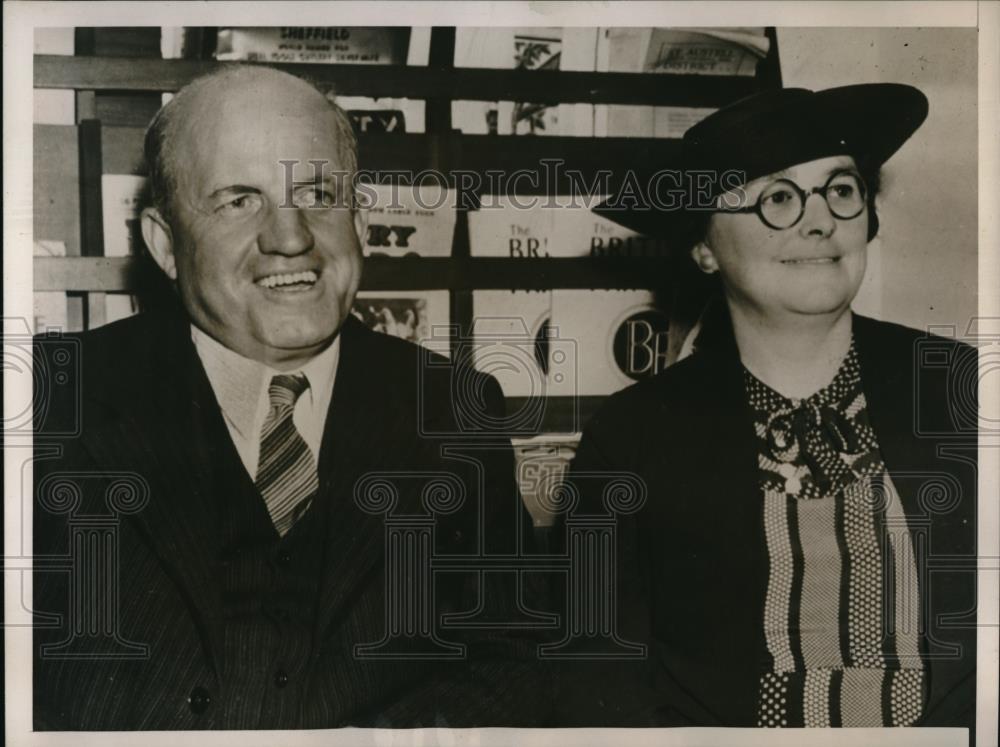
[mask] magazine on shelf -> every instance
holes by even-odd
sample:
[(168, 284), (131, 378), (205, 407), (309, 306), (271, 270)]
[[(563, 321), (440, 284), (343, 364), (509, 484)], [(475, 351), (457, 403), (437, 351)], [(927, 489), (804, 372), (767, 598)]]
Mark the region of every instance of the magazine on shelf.
[(559, 207), (545, 207), (543, 198), (522, 197), (507, 197), (499, 195), (483, 195), (480, 209), (469, 212), (470, 249), (472, 256), (520, 258), (535, 258), (553, 256), (552, 252), (557, 252), (558, 237), (555, 233), (556, 214), (560, 212)]
[(552, 296), (551, 326), (559, 331), (559, 339), (572, 341), (577, 359), (574, 377), (556, 378), (553, 365), (547, 380), (549, 394), (570, 396), (575, 395), (586, 396), (611, 394), (635, 382), (659, 373), (668, 363), (668, 315), (658, 304), (653, 292), (645, 290), (553, 290)]
[(529, 397), (546, 396), (550, 349), (549, 342), (552, 292), (519, 290), (474, 290), (473, 295), (473, 357), (476, 368), (496, 377), (507, 397)]
[(346, 111), (357, 132), (362, 134), (409, 133), (425, 133), (425, 101), (415, 99), (382, 97), (376, 98), (360, 96), (336, 96), (336, 103)]
[(427, 256), (450, 257), (456, 218), (456, 192), (434, 184), (414, 185), (385, 184), (381, 185), (366, 183), (359, 186), (359, 197), (368, 208), (368, 221), (364, 250), (366, 256)]
[[(456, 33), (455, 67), (535, 70), (594, 71), (596, 30), (591, 28), (494, 28), (459, 27)], [(589, 104), (542, 102), (510, 102), (455, 101), (452, 105), (454, 127), (468, 134), (593, 136), (593, 106)]]
[(557, 239), (550, 248), (550, 256), (610, 258), (615, 257), (665, 257), (668, 251), (667, 242), (661, 238), (642, 235), (593, 212), (588, 205), (596, 206), (607, 197), (599, 196), (584, 203), (553, 211), (553, 234)]
[(586, 199), (557, 196), (550, 199), (525, 196), (513, 198), (489, 195), (482, 198), (480, 209), (469, 213), (471, 255), (516, 258), (575, 257), (661, 257), (667, 254), (667, 242), (661, 238), (644, 236), (592, 212), (591, 208), (601, 202), (607, 196), (596, 195)]
[(350, 312), (371, 329), (422, 345), (439, 354), (448, 355), (449, 349), (448, 327), (450, 318), (448, 292), (441, 290), (425, 291), (359, 291)]

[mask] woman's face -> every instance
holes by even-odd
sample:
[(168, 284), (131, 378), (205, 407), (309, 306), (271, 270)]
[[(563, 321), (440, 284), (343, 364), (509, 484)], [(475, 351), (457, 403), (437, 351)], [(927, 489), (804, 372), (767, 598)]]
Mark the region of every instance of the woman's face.
[(762, 192), (779, 179), (794, 181), (808, 195), (801, 219), (791, 228), (777, 229), (765, 225), (756, 213), (714, 213), (710, 220), (705, 240), (694, 248), (693, 257), (703, 270), (720, 272), (728, 302), (756, 315), (776, 319), (793, 315), (817, 315), (841, 312), (849, 307), (860, 286), (865, 272), (868, 218), (867, 207), (852, 219), (835, 218), (822, 194), (809, 194), (811, 189), (825, 185), (832, 174), (845, 170), (857, 172), (854, 160), (848, 156), (835, 156), (800, 164), (783, 171), (753, 180), (740, 191), (723, 194), (724, 204), (753, 206)]

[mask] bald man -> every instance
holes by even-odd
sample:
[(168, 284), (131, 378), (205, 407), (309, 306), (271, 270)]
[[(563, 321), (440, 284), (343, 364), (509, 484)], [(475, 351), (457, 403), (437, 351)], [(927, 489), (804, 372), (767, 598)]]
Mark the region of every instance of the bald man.
[[(62, 390), (81, 396), (51, 395), (47, 427), (79, 416), (80, 436), (59, 441), (56, 457), (36, 460), (35, 554), (73, 558), (73, 573), (36, 572), (35, 724), (37, 729), (208, 729), (532, 725), (546, 700), (535, 688), (534, 648), (495, 630), (487, 643), (460, 630), (439, 631), (441, 614), (476, 611), (500, 621), (515, 604), (498, 589), (480, 586), (475, 572), (439, 574), (426, 589), (418, 567), (401, 576), (387, 560), (385, 517), (433, 517), (436, 553), (512, 552), (521, 518), (509, 440), (481, 425), (502, 417), (503, 397), (494, 379), (455, 366), (412, 345), (368, 330), (349, 313), (361, 279), (365, 216), (352, 199), (357, 147), (346, 114), (308, 83), (273, 69), (232, 65), (186, 86), (157, 114), (146, 133), (146, 154), (154, 203), (142, 211), (142, 232), (150, 255), (176, 290), (172, 305), (79, 335), (80, 379)], [(380, 646), (401, 624), (395, 600), (414, 589), (431, 596), (421, 600), (430, 628)], [(429, 481), (436, 476), (452, 503), (437, 506), (427, 499)], [(97, 545), (79, 538), (93, 529), (93, 517), (104, 517), (106, 533)], [(382, 478), (390, 501), (364, 488)], [(453, 399), (458, 389), (483, 395), (473, 403)], [(67, 485), (76, 502), (58, 501)]]

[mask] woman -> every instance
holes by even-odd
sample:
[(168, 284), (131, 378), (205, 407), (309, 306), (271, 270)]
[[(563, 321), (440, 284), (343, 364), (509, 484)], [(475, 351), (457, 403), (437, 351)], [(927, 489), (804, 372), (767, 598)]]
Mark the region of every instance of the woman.
[(647, 499), (636, 513), (618, 517), (618, 637), (646, 645), (647, 656), (639, 661), (577, 667), (564, 681), (564, 697), (593, 724), (775, 726), (970, 726), (974, 717), (975, 622), (958, 620), (976, 604), (973, 574), (929, 575), (935, 558), (975, 555), (975, 446), (949, 454), (938, 447), (962, 439), (958, 430), (926, 439), (915, 430), (915, 408), (950, 424), (949, 393), (942, 378), (928, 382), (926, 370), (916, 371), (917, 353), (929, 344), (959, 363), (975, 353), (965, 346), (852, 314), (851, 305), (864, 276), (867, 244), (879, 229), (874, 204), (880, 167), (922, 123), (928, 110), (925, 96), (912, 87), (879, 83), (813, 92), (795, 88), (761, 93), (717, 112), (687, 131), (682, 145), (686, 173), (698, 172), (700, 188), (679, 212), (621, 211), (608, 202), (598, 211), (633, 229), (674, 239), (688, 248), (697, 267), (718, 277), (722, 296), (707, 313), (693, 354), (660, 374), (612, 397), (586, 427), (571, 473), (582, 499), (574, 514), (607, 514), (597, 474), (629, 471), (643, 478)]

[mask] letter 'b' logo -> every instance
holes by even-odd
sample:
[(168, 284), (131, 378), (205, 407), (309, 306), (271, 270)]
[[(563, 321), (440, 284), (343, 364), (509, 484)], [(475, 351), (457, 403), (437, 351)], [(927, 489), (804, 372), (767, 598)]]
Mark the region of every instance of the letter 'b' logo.
[(649, 309), (631, 315), (624, 320), (615, 332), (612, 346), (614, 359), (619, 369), (630, 378), (639, 380), (656, 374), (667, 367), (668, 331), (669, 323), (666, 315), (659, 310)]

